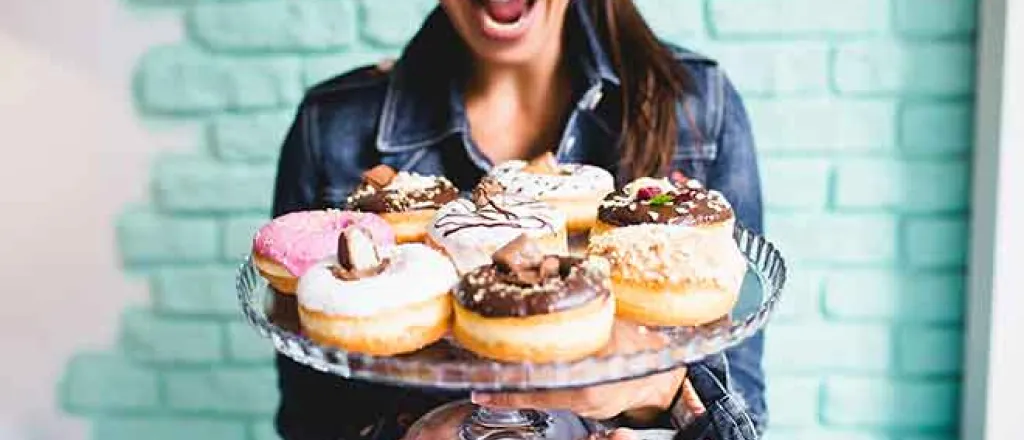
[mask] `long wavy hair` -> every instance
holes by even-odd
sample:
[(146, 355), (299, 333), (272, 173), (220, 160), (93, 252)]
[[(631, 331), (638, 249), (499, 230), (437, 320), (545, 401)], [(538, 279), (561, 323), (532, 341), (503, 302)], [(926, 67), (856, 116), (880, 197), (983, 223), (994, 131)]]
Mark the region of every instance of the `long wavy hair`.
[[(587, 0), (589, 11), (621, 82), (621, 139), (620, 174), (629, 179), (645, 176), (663, 175), (669, 172), (674, 152), (678, 143), (678, 123), (676, 117), (676, 108), (684, 94), (691, 90), (692, 80), (669, 49), (661, 43), (646, 22), (632, 0)], [(684, 107), (686, 117), (691, 125), (695, 122), (688, 108)]]

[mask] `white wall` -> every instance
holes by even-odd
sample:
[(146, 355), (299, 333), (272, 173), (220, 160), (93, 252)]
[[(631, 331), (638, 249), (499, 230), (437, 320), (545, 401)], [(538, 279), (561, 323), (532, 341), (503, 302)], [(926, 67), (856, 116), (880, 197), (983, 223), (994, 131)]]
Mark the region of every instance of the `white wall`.
[(1024, 202), (1021, 198), (1024, 179), (1019, 167), (1024, 163), (1024, 24), (1024, 3), (1012, 0), (982, 0), (978, 104), (972, 226), (971, 284), (965, 357), (966, 371), (963, 405), (964, 420), (961, 437), (965, 439), (996, 440), (1024, 438), (1020, 398), (1024, 393), (1024, 343), (1020, 342), (1024, 334), (1024, 273), (1021, 269), (1021, 250), (1024, 246)]
[(145, 301), (143, 284), (122, 275), (114, 242), (114, 220), (127, 203), (144, 201), (150, 158), (157, 149), (186, 143), (188, 134), (156, 135), (142, 128), (130, 104), (130, 82), (136, 58), (150, 44), (178, 39), (177, 20), (133, 15), (116, 0), (1, 0), (0, 5), (0, 150), (3, 164), (0, 175), (0, 227), (4, 244), (0, 248), (0, 277), (5, 301), (0, 309), (0, 346), (4, 350), (0, 367), (0, 439), (84, 439), (86, 424), (62, 415), (57, 408), (55, 386), (69, 356), (79, 349), (107, 347), (115, 340), (118, 314), (129, 301)]

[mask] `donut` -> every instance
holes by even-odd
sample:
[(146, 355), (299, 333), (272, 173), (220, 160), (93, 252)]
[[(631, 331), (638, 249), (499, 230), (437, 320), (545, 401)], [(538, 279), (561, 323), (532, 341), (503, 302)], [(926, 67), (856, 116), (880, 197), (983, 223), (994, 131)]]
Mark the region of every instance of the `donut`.
[(492, 254), (498, 249), (524, 233), (537, 242), (541, 249), (550, 254), (565, 254), (569, 251), (565, 223), (565, 216), (551, 206), (539, 201), (511, 195), (504, 192), (496, 182), (486, 178), (473, 190), (472, 200), (458, 199), (442, 206), (428, 227), (427, 243), (447, 254), (453, 261), (460, 274), (465, 273), (477, 267), (490, 263)]
[(381, 356), (388, 356), (412, 352), (431, 344), (447, 334), (452, 320), (451, 290), (459, 279), (450, 261), (437, 251), (421, 243), (400, 244), (387, 251), (376, 249), (366, 230), (355, 225), (339, 234), (337, 255), (317, 263), (300, 278), (297, 291), (298, 312), (302, 333), (315, 342), (352, 352)]
[(592, 238), (587, 251), (587, 256), (604, 258), (609, 261), (611, 289), (615, 296), (617, 316), (634, 322), (651, 326), (700, 326), (727, 316), (736, 304), (746, 271), (746, 262), (731, 235), (727, 235), (695, 227), (654, 223), (646, 223), (615, 228)]
[(395, 229), (397, 243), (422, 242), (426, 234), (426, 228), (440, 206), (458, 198), (458, 189), (447, 179), (441, 176), (426, 176), (411, 172), (398, 172), (386, 165), (378, 165), (363, 174), (363, 180), (347, 198), (345, 205), (348, 210), (378, 214)]
[(677, 184), (667, 179), (641, 178), (627, 184), (621, 189), (607, 195), (598, 209), (596, 222), (590, 236), (596, 236), (619, 227), (643, 224), (666, 224), (687, 226), (732, 237), (735, 225), (734, 212), (729, 202), (720, 192), (707, 189), (698, 180), (684, 178)]
[(481, 266), (462, 276), (454, 292), (454, 310), (453, 337), (460, 346), (482, 357), (498, 361), (543, 363), (578, 360), (602, 350), (610, 340), (614, 323), (615, 303), (608, 286), (607, 261), (569, 256), (545, 255), (524, 233), (497, 251), (491, 264)]
[(489, 174), (511, 193), (540, 200), (554, 207), (567, 216), (567, 229), (570, 234), (587, 232), (593, 227), (599, 206), (605, 196), (615, 190), (614, 178), (611, 173), (597, 166), (568, 163), (559, 164), (550, 152), (532, 161), (514, 160), (505, 162), (493, 168)]
[(335, 252), (338, 234), (345, 228), (354, 225), (358, 225), (369, 230), (373, 239), (382, 247), (394, 246), (395, 241), (394, 234), (389, 224), (380, 217), (373, 214), (330, 209), (326, 210), (303, 211), (286, 214), (276, 218), (260, 228), (256, 233), (253, 240), (252, 254), (253, 262), (258, 271), (279, 293), (294, 294), (298, 280), (309, 268), (319, 261)]

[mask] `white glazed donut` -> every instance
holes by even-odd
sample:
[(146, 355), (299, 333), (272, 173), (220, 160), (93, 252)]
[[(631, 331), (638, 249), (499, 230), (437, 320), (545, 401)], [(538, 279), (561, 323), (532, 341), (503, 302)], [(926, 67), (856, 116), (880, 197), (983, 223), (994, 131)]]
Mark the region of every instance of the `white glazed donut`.
[(332, 273), (331, 267), (338, 264), (335, 256), (318, 263), (299, 280), (297, 291), (300, 321), (304, 332), (313, 340), (350, 351), (383, 356), (415, 351), (440, 339), (448, 330), (452, 312), (450, 292), (459, 279), (450, 261), (442, 254), (423, 244), (412, 243), (395, 246), (389, 253), (387, 267), (379, 274), (355, 280), (341, 280)]
[(595, 221), (598, 207), (605, 196), (615, 190), (613, 176), (607, 171), (597, 166), (569, 163), (552, 165), (558, 169), (554, 172), (544, 173), (534, 172), (528, 162), (520, 160), (513, 160), (503, 163), (492, 169), (489, 175), (502, 185), (509, 194), (536, 199), (550, 204), (566, 215), (568, 232), (587, 232)]
[(544, 253), (560, 255), (568, 253), (565, 216), (546, 203), (507, 195), (496, 195), (490, 204), (479, 206), (470, 200), (460, 199), (443, 205), (428, 228), (428, 243), (443, 251), (452, 259), (459, 273), (464, 273), (491, 262), (491, 256), (498, 249), (524, 233), (533, 238)]

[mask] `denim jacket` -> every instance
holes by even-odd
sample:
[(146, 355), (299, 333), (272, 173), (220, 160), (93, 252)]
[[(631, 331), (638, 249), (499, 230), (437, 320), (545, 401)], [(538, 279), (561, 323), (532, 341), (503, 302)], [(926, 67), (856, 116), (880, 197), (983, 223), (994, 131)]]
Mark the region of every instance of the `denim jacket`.
[[(383, 162), (399, 170), (444, 175), (462, 190), (469, 190), (493, 166), (471, 139), (462, 97), (467, 51), (440, 7), (430, 15), (392, 68), (387, 71), (368, 66), (347, 72), (311, 88), (304, 98), (280, 154), (273, 206), (274, 217), (299, 210), (341, 206), (366, 169)], [(673, 159), (673, 167), (723, 193), (733, 205), (739, 223), (760, 233), (762, 226), (762, 206), (759, 174), (749, 122), (740, 96), (715, 61), (679, 47), (669, 46), (692, 78), (695, 88), (678, 106), (678, 146)], [(466, 396), (459, 393), (427, 392), (347, 380), (320, 373), (279, 356), (277, 362), (282, 400), (276, 419), (278, 432), (286, 439), (391, 439), (399, 437), (411, 422), (434, 406)], [(620, 115), (617, 78), (584, 7), (584, 0), (574, 0), (568, 11), (564, 47), (573, 72), (573, 94), (575, 102), (555, 153), (560, 161), (600, 165), (617, 175)], [(715, 358), (688, 367), (688, 375), (709, 411), (677, 434), (681, 439), (754, 440), (766, 421), (762, 364), (763, 334), (757, 336)], [(650, 427), (673, 428), (667, 415)], [(630, 424), (616, 420), (605, 424)]]

